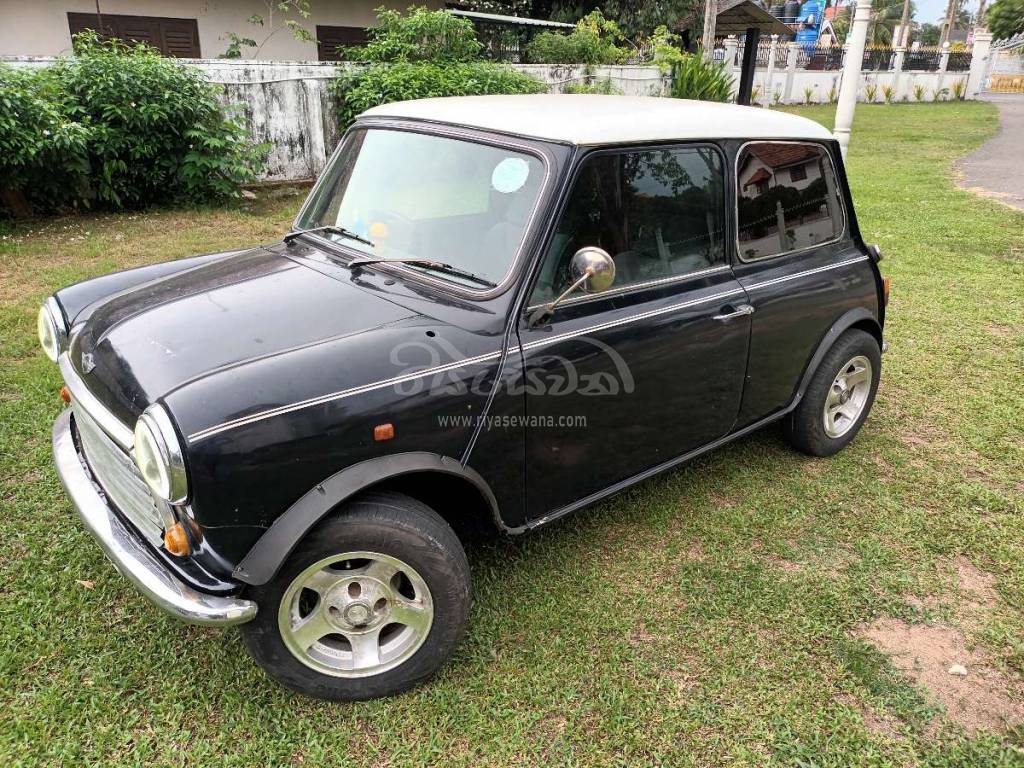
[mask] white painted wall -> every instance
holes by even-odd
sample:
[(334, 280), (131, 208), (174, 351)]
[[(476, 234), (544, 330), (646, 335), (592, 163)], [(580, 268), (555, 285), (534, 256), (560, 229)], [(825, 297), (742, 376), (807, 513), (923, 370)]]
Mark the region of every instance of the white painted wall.
[[(248, 23), (246, 19), (255, 14), (267, 15), (266, 3), (260, 0), (100, 0), (101, 12), (111, 14), (196, 19), (202, 56), (209, 58), (219, 57), (228, 45), (223, 38), (227, 31), (258, 40), (262, 39), (261, 28)], [(0, 56), (56, 56), (70, 51), (71, 42), (67, 12), (96, 13), (96, 0), (0, 0)], [(412, 0), (311, 0), (311, 18), (299, 21), (313, 34), (317, 25), (370, 27), (376, 23), (373, 9), (381, 5), (403, 10)], [(286, 28), (270, 39), (260, 51), (258, 58), (266, 60), (318, 60), (315, 42), (298, 42)], [(441, 0), (416, 0), (416, 4), (437, 8), (442, 6)]]

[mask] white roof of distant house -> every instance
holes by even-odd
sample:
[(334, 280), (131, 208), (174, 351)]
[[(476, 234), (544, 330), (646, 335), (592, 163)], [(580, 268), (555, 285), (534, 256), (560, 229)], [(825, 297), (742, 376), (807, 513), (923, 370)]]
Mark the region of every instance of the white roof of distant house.
[(786, 138), (831, 139), (831, 133), (819, 124), (805, 118), (774, 110), (720, 103), (657, 97), (612, 96), (587, 94), (511, 95), (436, 98), (389, 103), (368, 109), (360, 117), (389, 117), (439, 122), (580, 145), (596, 145), (645, 141), (726, 138)]

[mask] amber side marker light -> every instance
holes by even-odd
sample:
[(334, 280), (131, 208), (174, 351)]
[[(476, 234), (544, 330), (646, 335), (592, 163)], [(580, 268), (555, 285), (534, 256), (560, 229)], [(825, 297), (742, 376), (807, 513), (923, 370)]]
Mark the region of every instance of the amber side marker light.
[(389, 423), (381, 424), (374, 427), (374, 441), (384, 441), (392, 439), (394, 437), (395, 433), (393, 424)]
[(889, 302), (891, 282), (889, 277), (883, 277), (883, 297), (884, 305), (887, 306)]
[(165, 547), (170, 554), (180, 557), (187, 556), (190, 552), (190, 548), (187, 536), (183, 526), (179, 521), (166, 530), (164, 537), (164, 543)]
[(66, 404), (70, 404), (71, 400), (70, 392), (66, 386), (62, 386), (59, 392), (61, 400)]

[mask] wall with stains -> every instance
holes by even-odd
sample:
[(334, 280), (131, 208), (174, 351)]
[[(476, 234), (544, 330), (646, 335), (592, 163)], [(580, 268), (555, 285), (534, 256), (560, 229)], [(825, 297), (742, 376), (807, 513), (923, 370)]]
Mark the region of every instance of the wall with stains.
[[(179, 59), (205, 70), (210, 81), (222, 85), (222, 103), (246, 123), (254, 140), (272, 145), (263, 179), (269, 181), (294, 181), (316, 178), (340, 138), (335, 118), (335, 102), (327, 86), (349, 65), (323, 62), (204, 59)], [(609, 79), (617, 90), (629, 95), (664, 95), (666, 83), (657, 68), (649, 66), (622, 66), (600, 67), (541, 65), (512, 65), (546, 83), (552, 93), (559, 93), (572, 83), (597, 83)], [(0, 60), (18, 66), (47, 67), (55, 59), (47, 57), (7, 57)]]

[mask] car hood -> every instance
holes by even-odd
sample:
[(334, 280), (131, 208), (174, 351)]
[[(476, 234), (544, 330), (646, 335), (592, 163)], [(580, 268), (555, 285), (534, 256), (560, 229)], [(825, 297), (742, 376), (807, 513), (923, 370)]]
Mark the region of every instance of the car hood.
[(376, 328), (416, 315), (409, 309), (263, 248), (234, 254), (209, 264), (155, 280), (108, 297), (87, 310), (88, 320), (74, 339), (70, 352), (71, 361), (95, 396), (128, 422), (149, 404), (188, 383), (233, 367)]

